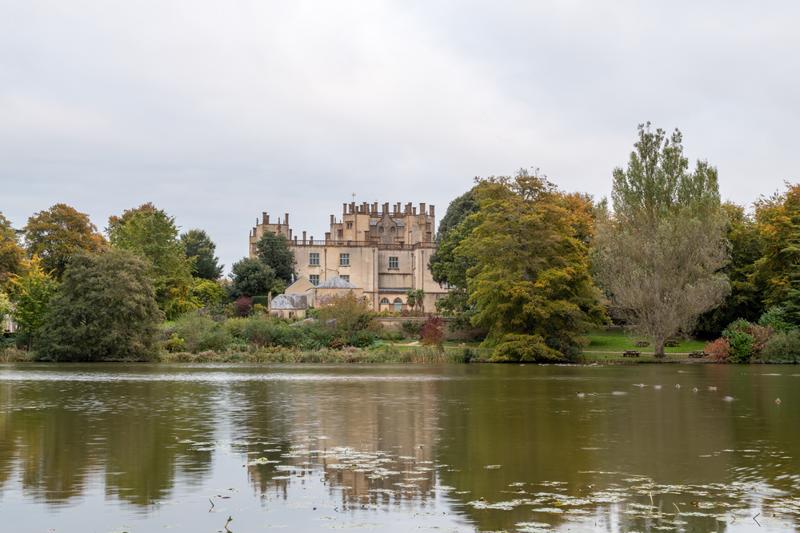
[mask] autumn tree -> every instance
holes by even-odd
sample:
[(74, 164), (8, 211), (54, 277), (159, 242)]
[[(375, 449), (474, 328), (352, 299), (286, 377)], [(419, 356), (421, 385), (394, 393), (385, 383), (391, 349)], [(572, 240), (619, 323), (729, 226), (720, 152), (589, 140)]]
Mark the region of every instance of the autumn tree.
[(109, 359), (128, 359), (143, 360), (155, 358), (158, 351), (157, 342), (158, 326), (162, 318), (149, 275), (150, 264), (128, 251), (111, 250), (100, 254), (81, 253), (74, 256), (66, 268), (58, 294), (52, 300), (39, 339), (35, 346), (39, 357), (60, 361), (97, 361)]
[(192, 261), (192, 274), (196, 277), (208, 280), (218, 280), (222, 274), (223, 266), (219, 264), (219, 259), (215, 255), (216, 246), (205, 231), (198, 229), (193, 229), (181, 235), (180, 240), (183, 246), (186, 257)]
[(21, 272), (22, 263), (25, 257), (24, 249), (19, 245), (17, 232), (12, 226), (8, 219), (0, 212), (0, 289), (6, 285), (10, 278)]
[(488, 331), (485, 343), (493, 348), (493, 359), (500, 361), (560, 361), (575, 355), (581, 346), (582, 336), (591, 325), (603, 322), (604, 314), (589, 268), (589, 232), (592, 225), (592, 203), (586, 196), (564, 194), (543, 177), (522, 170), (513, 178), (500, 177), (482, 180), (474, 190), (478, 211), (468, 217), (472, 228), (456, 248), (455, 254), (471, 265), (466, 274), (468, 301), (476, 309), (471, 323)]
[(699, 315), (718, 306), (728, 293), (729, 284), (722, 270), (726, 263), (725, 218), (720, 206), (716, 169), (703, 161), (698, 161), (694, 170), (690, 172), (688, 159), (683, 155), (682, 134), (676, 129), (669, 138), (663, 130), (652, 131), (649, 124), (639, 126), (638, 138), (625, 169), (616, 168), (613, 173), (612, 203), (613, 211), (598, 222), (595, 261), (597, 277), (616, 307), (623, 312), (632, 326), (653, 340), (656, 357), (663, 357), (665, 340), (681, 331), (688, 332)]
[(53, 274), (56, 279), (60, 279), (70, 258), (75, 254), (82, 251), (89, 252), (98, 252), (105, 244), (105, 239), (98, 233), (95, 225), (91, 223), (88, 215), (80, 212), (68, 205), (59, 202), (46, 210), (36, 213), (28, 219), (27, 223), (23, 230), (27, 251), (30, 256), (36, 255), (40, 257), (44, 270)]
[(259, 240), (256, 244), (256, 248), (258, 257), (263, 263), (271, 268), (275, 274), (276, 278), (288, 284), (292, 282), (295, 274), (295, 260), (294, 255), (289, 246), (289, 241), (285, 236), (267, 232)]
[(167, 318), (171, 319), (200, 306), (191, 297), (192, 280), (191, 271), (191, 263), (186, 257), (183, 246), (178, 237), (178, 230), (173, 217), (169, 216), (165, 211), (158, 209), (150, 202), (133, 209), (127, 210), (120, 216), (112, 216), (109, 220), (108, 232), (111, 245), (119, 249), (129, 251), (142, 258), (150, 265), (150, 276), (153, 281), (157, 302)]
[(796, 326), (800, 325), (800, 184), (787, 184), (785, 193), (777, 193), (756, 203), (756, 221), (760, 237), (763, 241), (763, 255), (757, 262), (754, 278), (765, 286), (765, 303), (767, 307), (780, 307), (788, 321)]
[(38, 337), (45, 319), (49, 304), (58, 289), (58, 284), (42, 267), (39, 257), (35, 256), (29, 260), (24, 260), (22, 266), (22, 273), (11, 278), (10, 283), (10, 295), (14, 306), (13, 317), (19, 328), (19, 334), (29, 348)]

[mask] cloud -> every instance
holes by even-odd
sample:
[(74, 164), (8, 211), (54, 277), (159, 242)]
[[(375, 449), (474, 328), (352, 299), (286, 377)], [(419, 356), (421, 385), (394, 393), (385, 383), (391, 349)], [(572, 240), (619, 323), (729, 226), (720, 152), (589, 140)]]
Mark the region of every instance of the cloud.
[(473, 176), (509, 173), (522, 166), (538, 166), (565, 189), (607, 194), (612, 167), (625, 162), (638, 123), (650, 119), (663, 128), (681, 127), (690, 156), (706, 158), (720, 169), (723, 194), (742, 203), (775, 189), (798, 168), (792, 125), (799, 118), (797, 36), (791, 23), (800, 14), (794, 2), (760, 5), (732, 2), (662, 4), (567, 2), (299, 2), (232, 1), (32, 2), (0, 1), (0, 152), (1, 208), (20, 226), (31, 213), (63, 200), (90, 214), (101, 228), (109, 215), (150, 200), (174, 215), (181, 226), (207, 228), (227, 265), (245, 254), (247, 231), (260, 211), (291, 212), (294, 228), (322, 236), (328, 216), (356, 193), (358, 201), (422, 201), (437, 205), (442, 215), (448, 201), (470, 186)]

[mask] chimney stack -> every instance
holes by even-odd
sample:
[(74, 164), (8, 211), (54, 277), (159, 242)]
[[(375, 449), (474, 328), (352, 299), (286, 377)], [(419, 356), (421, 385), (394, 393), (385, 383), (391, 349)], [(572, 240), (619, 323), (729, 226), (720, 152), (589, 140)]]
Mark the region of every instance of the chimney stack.
[(332, 213), (330, 216), (330, 223), (331, 225), (335, 224), (335, 217)]
[(288, 226), (289, 224), (289, 213), (285, 213), (284, 222), (284, 224)]
[(419, 204), (419, 212), (421, 215), (425, 215), (426, 213), (426, 204), (423, 202)]
[(429, 213), (431, 217), (435, 217), (435, 207), (434, 205), (430, 205), (429, 208)]
[(304, 245), (306, 242), (306, 232), (304, 229), (302, 232), (302, 239)]
[(389, 203), (387, 202), (386, 201), (383, 205), (383, 210), (382, 214), (388, 214), (389, 212)]
[(411, 202), (407, 202), (405, 208), (405, 214), (407, 215), (411, 214), (412, 204)]

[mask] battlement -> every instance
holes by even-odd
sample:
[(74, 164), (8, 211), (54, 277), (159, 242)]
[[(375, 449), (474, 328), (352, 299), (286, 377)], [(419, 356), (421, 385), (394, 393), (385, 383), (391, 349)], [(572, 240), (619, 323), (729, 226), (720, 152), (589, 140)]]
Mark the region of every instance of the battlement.
[(269, 213), (265, 211), (249, 233), (250, 255), (255, 256), (255, 245), (265, 233), (283, 235), (295, 246), (312, 246), (322, 244), (333, 246), (345, 246), (349, 243), (359, 243), (355, 246), (406, 247), (433, 243), (433, 235), (435, 223), (435, 206), (420, 202), (417, 207), (410, 202), (403, 204), (399, 202), (394, 204), (386, 203), (381, 204), (364, 202), (358, 204), (351, 202), (342, 204), (342, 216), (338, 219), (334, 214), (330, 215), (330, 229), (324, 234), (324, 240), (315, 239), (304, 231), (299, 235), (294, 234), (289, 224), (289, 213), (285, 213), (282, 220), (279, 216), (276, 222), (271, 221)]

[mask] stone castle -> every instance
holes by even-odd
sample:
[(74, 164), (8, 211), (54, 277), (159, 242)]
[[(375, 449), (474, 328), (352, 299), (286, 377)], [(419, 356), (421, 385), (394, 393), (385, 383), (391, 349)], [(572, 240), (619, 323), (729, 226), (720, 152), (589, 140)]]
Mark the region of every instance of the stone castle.
[(429, 266), (430, 259), (437, 247), (434, 240), (435, 222), (435, 208), (424, 203), (414, 206), (410, 203), (403, 204), (354, 203), (343, 203), (341, 219), (330, 214), (330, 229), (322, 239), (316, 239), (305, 231), (298, 235), (289, 226), (289, 213), (285, 214), (283, 220), (271, 221), (268, 213), (264, 212), (249, 233), (249, 256), (256, 257), (256, 243), (266, 232), (282, 235), (288, 239), (295, 257), (298, 280), (286, 291), (286, 295), (308, 293), (311, 300), (307, 305), (314, 305), (313, 296), (317, 293), (348, 289), (363, 295), (376, 311), (401, 311), (408, 309), (407, 294), (409, 290), (422, 290), (425, 294), (423, 304), (426, 312), (435, 311), (435, 302), (447, 293), (447, 289), (433, 280)]

